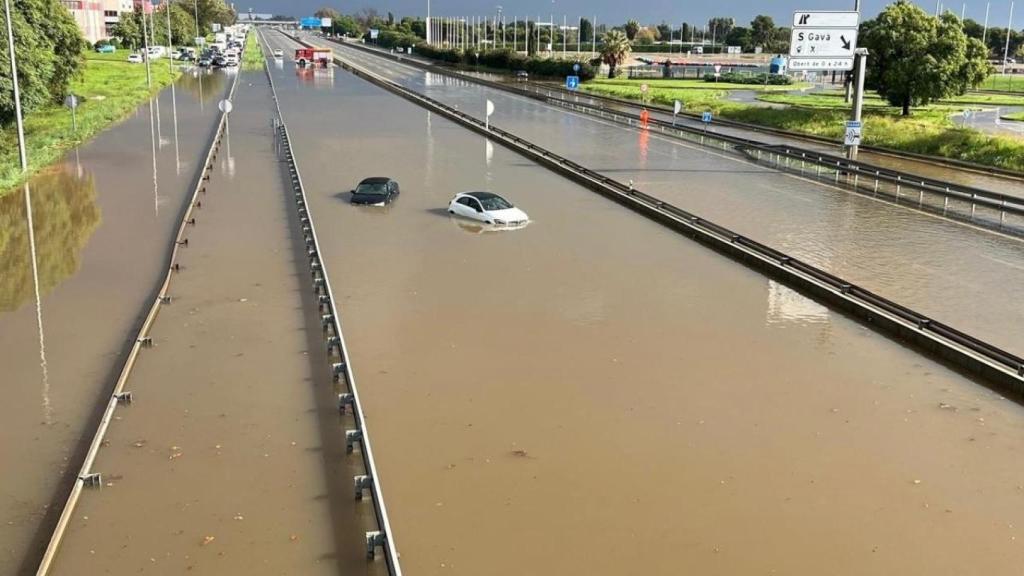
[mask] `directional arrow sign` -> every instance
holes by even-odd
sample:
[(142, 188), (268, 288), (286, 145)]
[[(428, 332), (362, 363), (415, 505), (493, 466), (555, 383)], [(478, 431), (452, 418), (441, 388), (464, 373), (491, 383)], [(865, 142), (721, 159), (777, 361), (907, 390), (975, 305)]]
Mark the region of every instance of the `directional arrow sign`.
[(857, 29), (825, 28), (794, 28), (791, 37), (790, 55), (794, 57), (807, 58), (837, 58), (852, 57), (856, 48)]
[(858, 28), (859, 14), (854, 11), (799, 11), (794, 13), (793, 28), (821, 28), (826, 27), (849, 28)]

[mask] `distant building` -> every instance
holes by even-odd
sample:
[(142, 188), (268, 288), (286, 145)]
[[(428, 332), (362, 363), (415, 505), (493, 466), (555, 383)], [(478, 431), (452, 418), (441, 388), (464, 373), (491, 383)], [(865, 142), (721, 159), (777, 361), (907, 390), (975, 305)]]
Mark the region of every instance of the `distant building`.
[(69, 11), (85, 37), (90, 43), (94, 43), (98, 40), (107, 37), (105, 28), (103, 0), (61, 0), (61, 4)]
[(152, 11), (152, 3), (142, 0), (61, 0), (61, 4), (69, 11), (85, 37), (90, 43), (94, 43), (98, 40), (111, 37), (114, 26), (119, 22), (120, 14), (124, 12), (131, 12), (134, 5), (148, 6), (147, 14)]

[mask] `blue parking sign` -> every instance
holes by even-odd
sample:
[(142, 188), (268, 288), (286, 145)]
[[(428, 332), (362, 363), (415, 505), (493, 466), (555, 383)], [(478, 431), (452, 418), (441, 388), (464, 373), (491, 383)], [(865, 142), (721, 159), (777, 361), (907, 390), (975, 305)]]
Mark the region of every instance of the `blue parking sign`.
[(570, 90), (576, 90), (579, 85), (579, 77), (574, 75), (566, 76), (566, 88)]
[(712, 114), (710, 111), (706, 111), (702, 113), (702, 122), (707, 123), (711, 123), (712, 121)]

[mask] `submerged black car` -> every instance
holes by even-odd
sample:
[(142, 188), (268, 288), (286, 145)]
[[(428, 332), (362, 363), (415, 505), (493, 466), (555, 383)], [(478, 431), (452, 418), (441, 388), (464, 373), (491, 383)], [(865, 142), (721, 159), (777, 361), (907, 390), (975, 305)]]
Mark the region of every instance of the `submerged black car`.
[(351, 201), (354, 204), (382, 206), (393, 202), (400, 192), (398, 183), (392, 179), (385, 177), (373, 177), (362, 180), (352, 192)]

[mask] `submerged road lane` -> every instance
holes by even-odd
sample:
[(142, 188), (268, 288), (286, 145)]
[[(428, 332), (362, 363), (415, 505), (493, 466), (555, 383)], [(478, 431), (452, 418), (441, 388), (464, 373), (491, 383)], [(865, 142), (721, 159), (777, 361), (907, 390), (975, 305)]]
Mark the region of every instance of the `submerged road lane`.
[[(1024, 196), (1024, 180), (1001, 177), (976, 171), (958, 169), (950, 166), (942, 166), (935, 163), (890, 155), (861, 149), (859, 160), (879, 166), (946, 181), (1016, 196)], [(718, 133), (752, 139), (768, 144), (783, 144), (834, 155), (840, 155), (844, 153), (840, 146), (810, 141), (772, 133), (727, 126), (716, 122), (710, 126), (710, 131)], [(617, 104), (604, 100), (598, 100), (590, 97), (584, 90), (576, 96), (583, 102), (600, 105), (612, 110), (621, 109), (635, 112), (635, 107)], [(680, 116), (676, 121), (697, 127), (704, 128), (699, 118)], [(495, 81), (510, 81), (509, 76), (493, 74), (468, 72)], [(653, 110), (652, 115), (661, 119), (671, 121), (671, 114)], [(546, 83), (536, 82), (530, 84), (543, 90)], [(428, 63), (434, 63), (424, 58), (416, 59)], [(770, 107), (770, 103), (758, 102)], [(551, 90), (552, 95), (558, 91)]]
[[(287, 60), (274, 73), (333, 285), (357, 375), (404, 570), (410, 574), (803, 574), (923, 573), (1013, 573), (1024, 559), (1017, 532), (1024, 517), (1018, 440), (1024, 429), (1024, 409), (866, 328), (617, 205), (453, 124), (337, 69), (298, 72)], [(534, 222), (521, 231), (493, 233), (449, 216), (444, 207), (456, 191), (486, 188), (506, 195), (529, 213)], [(396, 204), (383, 209), (351, 206), (347, 193), (362, 177), (394, 176), (403, 186)]]
[(855, 194), (747, 162), (742, 158), (575, 114), (524, 98), (396, 64), (346, 47), (342, 54), (408, 87), (481, 118), (485, 98), (497, 105), (492, 123), (621, 182), (633, 181), (637, 188), (767, 244), (1017, 354), (1024, 354), (1024, 308), (1018, 305), (1017, 287), (1024, 285), (1024, 241)]
[[(209, 73), (198, 76), (187, 74), (133, 114), (30, 180), (33, 235), (29, 233), (28, 211), (20, 189), (0, 198), (0, 389), (0, 469), (6, 473), (0, 492), (0, 576), (33, 573), (60, 509), (51, 509), (52, 502), (63, 506), (71, 476), (79, 471), (80, 453), (94, 433), (90, 421), (111, 390), (127, 348), (166, 268), (166, 255), (215, 126), (218, 102), (229, 86), (229, 76)], [(34, 280), (34, 269), (38, 274), (38, 292)]]
[(274, 131), (268, 120), (274, 110), (269, 83), (263, 71), (241, 72), (229, 124), (201, 209), (194, 212), (198, 223), (188, 231), (189, 245), (177, 255), (184, 269), (172, 278), (173, 302), (162, 309), (151, 333), (156, 345), (142, 353), (127, 383), (137, 400), (117, 413), (95, 463), (107, 482), (103, 490), (90, 490), (80, 501), (52, 572), (56, 575), (104, 574), (313, 575), (383, 574), (382, 563), (366, 562), (365, 533), (372, 519), (352, 497), (352, 476), (362, 473), (361, 465), (346, 466), (343, 422), (339, 420), (320, 323), (286, 169), (275, 146)]

